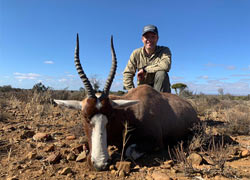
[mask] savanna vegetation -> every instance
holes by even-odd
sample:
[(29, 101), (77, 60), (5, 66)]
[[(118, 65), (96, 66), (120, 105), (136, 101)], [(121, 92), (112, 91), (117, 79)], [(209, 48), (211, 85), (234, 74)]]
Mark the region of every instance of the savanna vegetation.
[[(40, 83), (34, 85), (32, 89), (19, 89), (8, 86), (4, 86), (0, 87), (0, 179), (111, 179), (156, 179), (162, 177), (174, 179), (250, 179), (250, 95), (246, 96), (235, 96), (228, 94), (224, 94), (222, 90), (218, 91), (218, 95), (195, 94), (186, 87), (180, 91), (179, 95), (186, 99), (195, 107), (201, 122), (192, 129), (193, 135), (184, 140), (170, 146), (164, 151), (157, 151), (151, 154), (147, 154), (137, 161), (121, 158), (122, 152), (117, 152), (115, 147), (109, 147), (109, 151), (113, 158), (109, 170), (102, 172), (97, 172), (89, 170), (85, 159), (77, 161), (78, 156), (84, 152), (87, 154), (86, 145), (86, 139), (82, 127), (81, 116), (81, 112), (76, 110), (59, 107), (54, 104), (53, 99), (64, 99), (81, 100), (86, 96), (83, 87), (77, 91), (71, 91), (67, 89), (61, 90), (55, 90)], [(128, 171), (124, 170), (124, 172), (118, 169), (116, 162), (121, 160), (132, 162)], [(37, 139), (33, 138), (39, 133), (45, 133), (47, 138)], [(56, 155), (55, 161), (50, 161), (49, 157)], [(121, 95), (126, 92), (119, 91), (113, 93)], [(126, 137), (124, 137), (124, 144), (126, 141)]]

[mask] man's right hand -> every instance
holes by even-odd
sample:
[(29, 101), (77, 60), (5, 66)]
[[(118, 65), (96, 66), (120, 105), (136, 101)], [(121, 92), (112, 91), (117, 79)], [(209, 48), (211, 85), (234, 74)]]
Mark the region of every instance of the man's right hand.
[(144, 69), (142, 69), (138, 71), (137, 76), (137, 77), (139, 81), (143, 80), (146, 73), (142, 70)]

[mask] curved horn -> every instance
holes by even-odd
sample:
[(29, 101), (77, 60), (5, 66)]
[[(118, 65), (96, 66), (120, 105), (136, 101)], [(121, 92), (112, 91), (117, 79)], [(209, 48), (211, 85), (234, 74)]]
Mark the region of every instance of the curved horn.
[(78, 32), (77, 34), (77, 39), (75, 51), (75, 66), (78, 73), (87, 91), (88, 98), (89, 97), (96, 98), (95, 93), (90, 82), (87, 77), (82, 68), (79, 57), (79, 41)]
[(113, 36), (111, 36), (111, 48), (112, 60), (112, 64), (110, 72), (107, 80), (105, 85), (101, 96), (100, 99), (101, 101), (104, 97), (105, 98), (109, 95), (109, 91), (113, 80), (115, 76), (117, 65), (117, 61), (115, 52), (113, 42)]

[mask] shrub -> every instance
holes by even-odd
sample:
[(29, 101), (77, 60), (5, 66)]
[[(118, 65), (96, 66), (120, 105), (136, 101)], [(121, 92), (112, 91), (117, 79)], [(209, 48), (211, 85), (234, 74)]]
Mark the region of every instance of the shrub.
[(250, 108), (247, 107), (243, 105), (240, 105), (233, 109), (229, 109), (229, 110), (225, 112), (225, 119), (227, 123), (226, 123), (225, 127), (221, 130), (223, 134), (224, 133), (225, 133), (229, 135), (250, 135)]
[(14, 89), (12, 87), (11, 85), (4, 85), (6, 86), (1, 86), (0, 88), (0, 92), (8, 92)]

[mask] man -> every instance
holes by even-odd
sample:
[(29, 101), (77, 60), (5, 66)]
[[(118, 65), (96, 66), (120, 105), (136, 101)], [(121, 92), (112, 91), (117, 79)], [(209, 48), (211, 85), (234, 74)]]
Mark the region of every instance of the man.
[(123, 73), (123, 83), (125, 90), (129, 90), (135, 87), (133, 81), (133, 77), (138, 69), (137, 78), (137, 85), (146, 84), (151, 85), (155, 89), (160, 92), (171, 92), (169, 78), (168, 73), (171, 67), (171, 53), (168, 47), (161, 46), (157, 46), (158, 39), (159, 39), (157, 26), (152, 25), (148, 25), (143, 28), (142, 39), (144, 46), (133, 51), (131, 55), (127, 65)]

